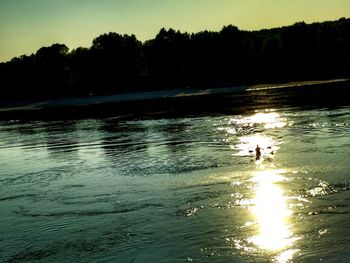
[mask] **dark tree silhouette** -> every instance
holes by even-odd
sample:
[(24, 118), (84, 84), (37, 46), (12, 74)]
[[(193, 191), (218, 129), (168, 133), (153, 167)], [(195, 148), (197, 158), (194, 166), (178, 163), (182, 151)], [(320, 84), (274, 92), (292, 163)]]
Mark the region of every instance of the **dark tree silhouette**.
[(185, 83), (187, 79), (188, 75), (189, 47), (189, 35), (186, 33), (183, 34), (172, 29), (166, 30), (163, 27), (154, 39), (146, 42), (143, 49), (144, 51), (148, 71), (153, 81), (158, 87), (162, 85), (170, 87), (171, 86)]
[(190, 34), (170, 29), (161, 29), (155, 38), (142, 43), (133, 35), (122, 35), (115, 33), (102, 34), (93, 40), (91, 48), (78, 48), (71, 51), (63, 44), (54, 44), (48, 47), (42, 47), (35, 54), (21, 56), (0, 64), (1, 92), (1, 100), (35, 99), (110, 94), (148, 90), (191, 87), (196, 88), (246, 84), (346, 77), (350, 76), (350, 19), (342, 18), (336, 21), (308, 24), (301, 22), (285, 27), (255, 31), (243, 31), (232, 25), (224, 26), (220, 32), (204, 31)]
[(93, 66), (95, 77), (93, 83), (93, 93), (117, 93), (125, 91), (129, 89), (135, 88), (140, 69), (141, 47), (141, 42), (138, 41), (134, 35), (129, 36), (127, 35), (122, 36), (116, 33), (111, 33), (107, 34), (104, 34), (94, 39), (91, 51)]
[(31, 86), (37, 88), (33, 91), (35, 95), (39, 96), (41, 95), (45, 97), (56, 96), (70, 96), (69, 83), (68, 79), (69, 75), (68, 52), (69, 50), (67, 46), (62, 44), (54, 44), (49, 47), (43, 47), (39, 49), (35, 55), (34, 60), (34, 71), (36, 75), (36, 79), (38, 80), (37, 85)]

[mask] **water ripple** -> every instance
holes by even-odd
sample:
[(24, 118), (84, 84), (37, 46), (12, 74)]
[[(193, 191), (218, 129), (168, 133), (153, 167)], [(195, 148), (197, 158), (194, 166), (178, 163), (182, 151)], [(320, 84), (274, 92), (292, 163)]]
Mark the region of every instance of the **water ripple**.
[(104, 215), (115, 214), (121, 214), (140, 210), (148, 208), (157, 207), (164, 207), (162, 206), (164, 205), (155, 203), (156, 204), (147, 204), (135, 205), (127, 207), (122, 207), (117, 209), (111, 210), (102, 210), (80, 211), (76, 211), (78, 210), (70, 211), (55, 212), (49, 213), (35, 213), (31, 212), (25, 208), (24, 207), (20, 207), (20, 209), (15, 210), (14, 213), (21, 216), (30, 217), (53, 217), (57, 218), (62, 217), (76, 217), (85, 216), (92, 217)]

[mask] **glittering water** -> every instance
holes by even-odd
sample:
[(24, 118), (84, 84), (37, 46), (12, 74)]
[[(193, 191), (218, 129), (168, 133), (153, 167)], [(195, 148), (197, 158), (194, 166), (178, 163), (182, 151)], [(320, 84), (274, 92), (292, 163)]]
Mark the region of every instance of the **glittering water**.
[[(268, 108), (244, 113), (168, 119), (109, 119), (41, 122), (1, 122), (0, 127), (0, 260), (7, 262), (80, 262), (314, 262), (346, 262), (350, 260), (350, 107), (339, 107), (330, 109)], [(262, 152), (261, 158), (255, 160), (255, 148), (258, 143)]]

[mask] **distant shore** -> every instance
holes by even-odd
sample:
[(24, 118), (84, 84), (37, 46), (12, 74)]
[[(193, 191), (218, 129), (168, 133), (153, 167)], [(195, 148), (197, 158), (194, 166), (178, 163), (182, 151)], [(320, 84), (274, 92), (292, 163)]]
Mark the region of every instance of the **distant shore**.
[[(285, 98), (285, 103), (291, 102), (298, 103), (310, 99), (309, 104), (322, 98), (325, 103), (329, 100), (334, 103), (343, 99), (342, 96), (334, 98), (328, 96), (324, 97), (320, 96), (322, 92), (322, 88), (341, 88), (345, 93), (350, 93), (350, 79), (333, 79), (331, 80), (307, 81), (276, 84), (266, 84), (247, 86), (239, 86), (218, 88), (200, 89), (178, 89), (159, 91), (154, 91), (120, 94), (108, 96), (96, 96), (73, 98), (55, 99), (36, 102), (8, 102), (0, 106), (0, 120), (21, 119), (46, 119), (69, 118), (80, 118), (110, 116), (115, 116), (128, 114), (135, 115), (170, 114), (180, 112), (185, 112), (214, 111), (229, 107), (238, 107), (263, 106), (269, 103), (273, 104), (269, 95), (279, 90), (288, 91), (289, 97)], [(306, 92), (307, 97), (296, 98), (293, 96), (301, 91), (296, 88), (309, 88), (313, 93)]]

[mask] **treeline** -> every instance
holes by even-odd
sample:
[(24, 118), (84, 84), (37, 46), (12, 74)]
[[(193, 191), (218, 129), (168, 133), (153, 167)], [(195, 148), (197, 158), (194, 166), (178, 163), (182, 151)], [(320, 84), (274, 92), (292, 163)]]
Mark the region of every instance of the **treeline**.
[(243, 31), (232, 25), (223, 27), (220, 32), (205, 31), (191, 34), (169, 29), (161, 29), (154, 39), (142, 43), (133, 35), (122, 35), (115, 33), (103, 34), (94, 39), (90, 48), (78, 48), (70, 51), (64, 44), (54, 44), (49, 47), (42, 47), (34, 54), (17, 57), (8, 62), (0, 63), (1, 99), (43, 98), (112, 94), (136, 91), (187, 87), (194, 88), (249, 84), (258, 83), (333, 78), (350, 76), (350, 19), (342, 18), (336, 21), (308, 24), (300, 22), (291, 26), (259, 31)]

